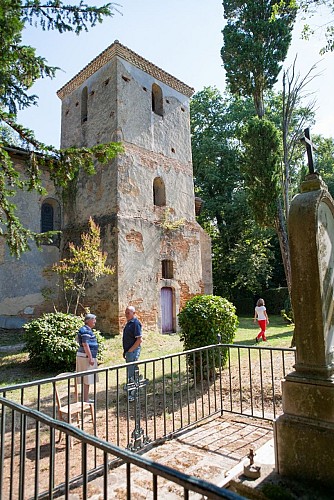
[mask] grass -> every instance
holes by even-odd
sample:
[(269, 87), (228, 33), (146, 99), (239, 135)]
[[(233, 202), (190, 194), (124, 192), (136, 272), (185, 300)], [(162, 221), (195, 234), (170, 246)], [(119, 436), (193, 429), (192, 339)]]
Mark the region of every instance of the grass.
[[(290, 347), (294, 328), (293, 325), (289, 325), (279, 316), (269, 316), (269, 324), (266, 332), (267, 340), (266, 344), (262, 342), (258, 345), (263, 345), (271, 347)], [(254, 345), (256, 335), (260, 332), (258, 325), (253, 323), (253, 318), (249, 317), (239, 317), (239, 327), (234, 342), (243, 345)]]
[[(22, 332), (7, 330), (0, 330), (0, 386), (12, 385), (54, 376), (60, 372), (43, 372), (32, 366), (29, 360), (28, 352), (22, 347), (23, 341)], [(144, 337), (141, 359), (150, 359), (182, 351), (183, 345), (178, 334), (167, 335), (159, 334), (155, 332), (145, 332)], [(289, 325), (279, 316), (271, 316), (269, 326), (267, 332), (267, 342), (259, 345), (277, 347), (290, 347), (293, 330), (293, 326)], [(234, 343), (245, 345), (255, 345), (255, 338), (259, 330), (257, 325), (254, 326), (252, 317), (239, 317), (239, 325)], [(122, 338), (120, 335), (106, 338), (106, 354), (103, 366), (119, 365), (125, 362), (122, 356)]]

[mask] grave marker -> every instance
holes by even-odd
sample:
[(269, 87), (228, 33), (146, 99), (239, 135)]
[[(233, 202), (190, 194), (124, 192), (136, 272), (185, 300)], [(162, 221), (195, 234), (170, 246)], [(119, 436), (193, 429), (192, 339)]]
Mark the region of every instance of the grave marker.
[(321, 178), (310, 166), (310, 173), (302, 184), (301, 191), (292, 201), (289, 216), (289, 235), (291, 262), (292, 286), (291, 296), (295, 322), (296, 362), (295, 371), (289, 374), (282, 383), (283, 395), (283, 414), (275, 421), (276, 468), (281, 475), (320, 481), (334, 487), (334, 303), (333, 299), (334, 281), (334, 202)]

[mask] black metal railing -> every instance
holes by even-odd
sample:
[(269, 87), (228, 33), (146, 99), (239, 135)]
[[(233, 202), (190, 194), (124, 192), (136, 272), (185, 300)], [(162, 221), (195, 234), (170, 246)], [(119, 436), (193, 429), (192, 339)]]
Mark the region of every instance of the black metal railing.
[[(137, 362), (141, 377), (148, 382), (141, 390), (141, 418), (145, 433), (153, 441), (170, 435), (212, 415), (225, 411), (271, 420), (281, 413), (281, 381), (288, 372), (292, 371), (295, 360), (295, 349), (236, 345), (232, 344), (219, 344), (161, 357)], [(129, 401), (127, 387), (127, 368), (129, 363), (95, 370), (95, 381), (91, 388), (91, 393), (97, 418), (90, 432), (118, 445), (127, 446), (131, 440), (132, 424), (134, 413), (135, 401)], [(56, 377), (0, 388), (0, 395), (56, 418), (57, 412), (56, 387), (61, 394), (63, 403), (69, 404), (72, 383), (76, 380), (80, 387), (83, 374), (71, 373)]]
[[(127, 364), (95, 369), (95, 380), (90, 395), (94, 401), (90, 406), (80, 402), (81, 396), (80, 386), (83, 380), (84, 373), (70, 373), (47, 379), (0, 388), (0, 395), (13, 402), (42, 413), (46, 418), (61, 419), (76, 425), (79, 429), (101, 441), (135, 451), (153, 442), (173, 436), (180, 431), (214, 415), (233, 413), (271, 420), (282, 412), (281, 380), (292, 370), (295, 362), (295, 349), (277, 348), (228, 344), (218, 344), (211, 346), (134, 363), (140, 369), (136, 380), (127, 381)], [(76, 439), (68, 451), (68, 441), (54, 444), (55, 435), (46, 447), (56, 451), (54, 458), (61, 463), (74, 462), (74, 457), (79, 453)], [(36, 447), (37, 429), (30, 421), (25, 428), (25, 447), (34, 458), (33, 463), (39, 458), (34, 455), (36, 448), (42, 454), (45, 447)], [(98, 447), (88, 447), (87, 452), (87, 474), (103, 466), (103, 455)], [(6, 436), (15, 434), (17, 423), (8, 419), (0, 422)], [(38, 427), (38, 439), (48, 442), (49, 428)], [(67, 406), (76, 404), (77, 413), (66, 412)], [(13, 458), (10, 463), (13, 471), (16, 465)], [(71, 387), (76, 380), (79, 387)]]
[(285, 378), (286, 374), (292, 371), (295, 363), (295, 348), (284, 348), (249, 346), (231, 344), (227, 346), (228, 354), (227, 362), (222, 374), (222, 383), (224, 388), (223, 407), (224, 412), (229, 412), (268, 420), (272, 420), (282, 413), (282, 398), (281, 381)]
[[(85, 500), (96, 494), (106, 500), (112, 498), (130, 498), (138, 487), (141, 494), (149, 495), (154, 499), (167, 497), (171, 486), (176, 494), (188, 499), (191, 491), (209, 499), (219, 499), (242, 500), (240, 496), (207, 482), (188, 475), (166, 466), (156, 463), (149, 459), (120, 448), (67, 424), (54, 419), (38, 411), (30, 409), (0, 397), (1, 418), (0, 427), (0, 498), (9, 500), (44, 499), (51, 500), (60, 496), (67, 498), (72, 491)], [(56, 431), (65, 434), (65, 451), (63, 458), (59, 460), (58, 451), (55, 444)], [(99, 457), (98, 465), (93, 468), (90, 462), (90, 449), (94, 450), (94, 455)], [(77, 450), (75, 458), (71, 455), (71, 440), (76, 440), (81, 450)], [(117, 460), (117, 472), (113, 475), (112, 465), (116, 465)], [(7, 422), (10, 422), (10, 431), (6, 431)], [(29, 429), (33, 435), (33, 440), (28, 435)], [(140, 474), (136, 474), (135, 468), (139, 468)]]

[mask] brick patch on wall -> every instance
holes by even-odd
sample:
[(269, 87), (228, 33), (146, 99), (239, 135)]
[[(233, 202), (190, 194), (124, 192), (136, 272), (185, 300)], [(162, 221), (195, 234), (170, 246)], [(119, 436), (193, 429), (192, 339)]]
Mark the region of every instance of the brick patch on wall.
[(143, 237), (141, 233), (136, 231), (132, 229), (126, 236), (126, 240), (131, 243), (135, 245), (137, 251), (142, 252), (144, 251), (143, 242)]

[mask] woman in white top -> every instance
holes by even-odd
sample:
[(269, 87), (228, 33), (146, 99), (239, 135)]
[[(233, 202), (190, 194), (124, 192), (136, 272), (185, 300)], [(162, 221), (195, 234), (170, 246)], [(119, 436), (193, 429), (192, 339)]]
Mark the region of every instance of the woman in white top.
[(269, 319), (267, 314), (264, 300), (262, 298), (258, 299), (257, 304), (255, 308), (254, 323), (257, 321), (261, 329), (260, 333), (258, 334), (256, 338), (256, 342), (260, 342), (259, 341), (262, 336), (263, 341), (266, 341), (266, 325), (269, 324)]

